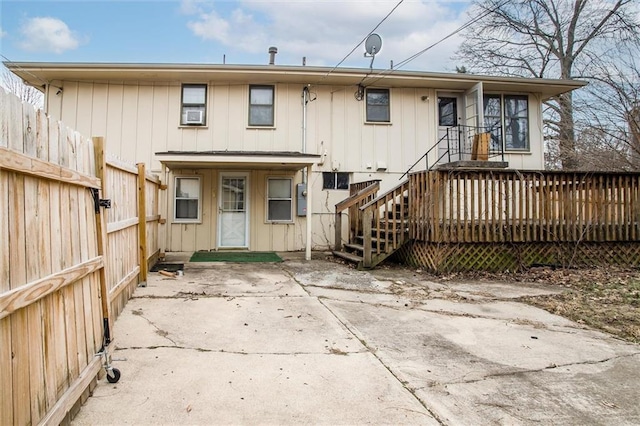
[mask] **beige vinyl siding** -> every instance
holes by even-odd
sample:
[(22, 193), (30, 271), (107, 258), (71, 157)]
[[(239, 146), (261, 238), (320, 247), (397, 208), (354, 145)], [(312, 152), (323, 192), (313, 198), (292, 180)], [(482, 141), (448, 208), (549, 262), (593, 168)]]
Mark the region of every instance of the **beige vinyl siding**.
[[(207, 94), (207, 125), (202, 127), (180, 127), (181, 83), (120, 82), (102, 83), (53, 82), (49, 89), (48, 104), (50, 114), (86, 135), (104, 136), (110, 153), (130, 162), (147, 162), (156, 173), (162, 166), (153, 153), (168, 151), (302, 151), (302, 84), (275, 84), (275, 128), (252, 128), (248, 126), (248, 84), (209, 84)], [(307, 153), (326, 154), (324, 164), (315, 166), (309, 180), (313, 192), (313, 248), (327, 249), (333, 242), (333, 212), (335, 204), (348, 196), (348, 191), (322, 191), (322, 171), (331, 171), (334, 164), (342, 171), (352, 173), (351, 182), (380, 178), (382, 191), (398, 185), (400, 176), (437, 141), (437, 95), (433, 88), (390, 88), (391, 123), (365, 124), (365, 102), (354, 99), (355, 87), (317, 86), (310, 89), (315, 99), (307, 104)], [(168, 174), (167, 206), (163, 216), (167, 218), (166, 249), (173, 251), (208, 250), (217, 248), (218, 182), (221, 170), (205, 169), (201, 170), (175, 170)], [(302, 250), (306, 245), (306, 217), (298, 218), (296, 214), (295, 185), (302, 180), (300, 172), (256, 171), (244, 170), (249, 172), (250, 207), (249, 240), (251, 250)], [(202, 176), (202, 224), (173, 224), (173, 175), (194, 173)], [(266, 177), (294, 175), (293, 223), (266, 223)], [(539, 95), (529, 95), (530, 153), (508, 153), (505, 158), (513, 169), (543, 169), (542, 126)], [(386, 163), (386, 171), (376, 171), (377, 161)], [(434, 149), (430, 158), (430, 165), (438, 157)], [(56, 95), (57, 86), (63, 86), (63, 93)], [(423, 160), (416, 169), (425, 167)]]
[(105, 137), (108, 149), (122, 159), (134, 162), (144, 161), (150, 163), (153, 170), (158, 170), (160, 165), (153, 156), (154, 152), (172, 150), (183, 151), (230, 150), (247, 151), (300, 151), (302, 147), (302, 109), (300, 99), (302, 85), (276, 85), (275, 128), (248, 128), (248, 85), (209, 85), (207, 110), (208, 114), (207, 127), (181, 127), (179, 123), (180, 105), (180, 84), (88, 83), (64, 82), (64, 96), (58, 96), (61, 101), (57, 104), (54, 86), (50, 90), (50, 114), (63, 120), (84, 134)]
[[(168, 176), (168, 217), (169, 229), (167, 241), (167, 251), (177, 251), (215, 250), (217, 246), (218, 218), (218, 194), (219, 177), (225, 173), (223, 170), (205, 169), (197, 170), (176, 170)], [(300, 250), (304, 248), (304, 236), (306, 231), (305, 218), (298, 218), (295, 214), (295, 197), (293, 205), (294, 209), (293, 223), (266, 223), (266, 186), (267, 178), (271, 176), (284, 177), (290, 177), (294, 179), (294, 186), (301, 181), (301, 173), (274, 171), (260, 171), (248, 172), (249, 188), (249, 249), (255, 251), (283, 251)], [(173, 223), (173, 216), (175, 184), (174, 176), (200, 176), (202, 187), (202, 223)]]
[[(168, 221), (167, 250), (172, 251), (189, 251), (214, 249), (216, 245), (216, 227), (210, 225), (217, 220), (217, 208), (215, 195), (217, 191), (217, 174), (214, 170), (204, 169), (202, 170), (176, 170), (168, 177), (167, 202), (167, 215)], [(175, 184), (174, 176), (188, 176), (191, 175), (201, 177), (202, 215), (200, 223), (173, 223)]]

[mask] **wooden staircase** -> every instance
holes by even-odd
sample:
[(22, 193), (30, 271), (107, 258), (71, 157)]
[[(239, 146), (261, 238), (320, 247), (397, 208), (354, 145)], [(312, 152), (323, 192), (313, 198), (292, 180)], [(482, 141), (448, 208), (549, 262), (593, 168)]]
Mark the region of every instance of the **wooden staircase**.
[[(407, 180), (391, 190), (377, 197), (379, 186), (379, 181), (371, 181), (355, 184), (351, 189), (350, 197), (336, 205), (335, 228), (336, 229), (334, 255), (356, 264), (359, 269), (373, 268), (390, 256), (404, 244), (409, 238), (409, 181)], [(349, 221), (349, 230), (348, 241), (343, 244), (342, 235), (342, 216), (346, 210)]]

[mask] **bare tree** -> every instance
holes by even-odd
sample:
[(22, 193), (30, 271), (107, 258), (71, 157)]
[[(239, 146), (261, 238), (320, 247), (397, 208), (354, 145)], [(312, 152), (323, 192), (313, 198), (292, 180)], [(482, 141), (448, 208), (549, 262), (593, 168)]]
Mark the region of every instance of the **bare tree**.
[[(590, 76), (592, 62), (608, 49), (638, 43), (640, 28), (633, 7), (636, 0), (601, 1), (595, 0), (482, 0), (475, 3), (471, 13), (476, 16), (487, 15), (465, 31), (465, 39), (456, 55), (456, 59), (465, 61), (467, 68), (475, 72), (484, 72), (490, 74), (544, 78), (576, 79)], [(568, 92), (547, 103), (546, 123), (549, 128), (549, 137), (559, 143), (560, 160), (563, 168), (572, 169), (577, 168), (574, 114), (574, 95)]]
[[(585, 99), (588, 103), (588, 108), (579, 108), (580, 112), (577, 117), (577, 128), (585, 132), (599, 132), (599, 145), (602, 150), (613, 150), (619, 153), (619, 161), (611, 164), (616, 168), (626, 170), (640, 170), (640, 60), (640, 46), (623, 47), (612, 50), (594, 62), (592, 68), (591, 83), (588, 87)], [(598, 157), (597, 149), (594, 153)]]
[(34, 87), (26, 85), (21, 79), (3, 66), (1, 85), (11, 93), (15, 94), (17, 96), (23, 101), (31, 104), (38, 108), (42, 108), (43, 104), (43, 93)]

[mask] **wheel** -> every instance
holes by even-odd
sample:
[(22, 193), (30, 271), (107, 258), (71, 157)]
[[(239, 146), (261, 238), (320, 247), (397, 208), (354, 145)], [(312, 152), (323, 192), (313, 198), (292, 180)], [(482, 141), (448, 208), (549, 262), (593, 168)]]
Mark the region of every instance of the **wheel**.
[(119, 380), (121, 376), (121, 371), (116, 368), (112, 368), (111, 371), (107, 370), (107, 374), (106, 377), (108, 382), (111, 383), (117, 383)]

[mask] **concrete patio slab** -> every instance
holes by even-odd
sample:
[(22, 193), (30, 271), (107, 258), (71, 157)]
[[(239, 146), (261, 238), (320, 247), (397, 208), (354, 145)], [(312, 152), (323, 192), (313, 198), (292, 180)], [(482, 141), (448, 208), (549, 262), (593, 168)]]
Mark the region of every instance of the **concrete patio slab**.
[(563, 289), (536, 283), (432, 283), (418, 272), (399, 268), (359, 272), (317, 254), (309, 263), (290, 253), (281, 264), (186, 264), (184, 277), (170, 278), (151, 273), (147, 288), (139, 288), (115, 324), (116, 350), (113, 357), (127, 360), (114, 363), (123, 372), (119, 384), (100, 383), (73, 423), (84, 424), (438, 424), (450, 425), (607, 424), (625, 425), (640, 424), (640, 347), (517, 301), (520, 296), (559, 292)]

